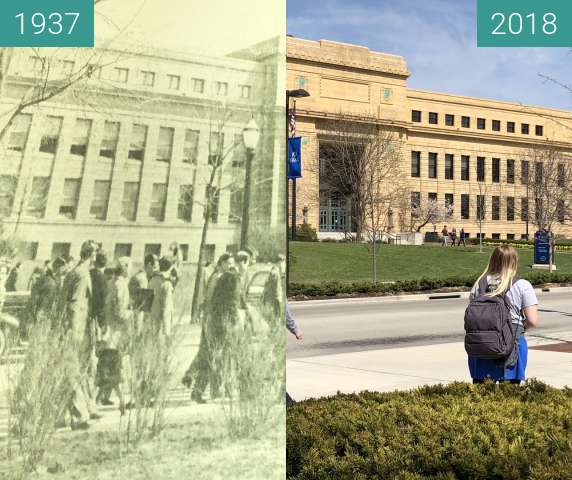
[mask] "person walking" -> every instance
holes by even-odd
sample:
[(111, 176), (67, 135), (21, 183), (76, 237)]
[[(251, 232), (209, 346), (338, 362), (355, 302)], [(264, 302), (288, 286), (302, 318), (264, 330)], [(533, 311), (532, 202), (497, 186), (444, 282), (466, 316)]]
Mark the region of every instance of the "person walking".
[(15, 266), (11, 270), (9, 275), (6, 281), (5, 287), (7, 292), (16, 292), (18, 288), (19, 284), (20, 270), (21, 266), (21, 262), (17, 262)]
[(442, 230), (441, 232), (442, 236), (442, 246), (445, 247), (448, 245), (449, 235), (446, 225), (445, 225)]
[(457, 236), (457, 232), (455, 227), (453, 227), (450, 232), (451, 246), (454, 247), (455, 245)]
[(459, 238), (457, 246), (460, 246), (462, 242), (462, 245), (466, 247), (465, 234), (464, 228), (462, 227), (459, 234)]
[(517, 338), (512, 354), (505, 359), (498, 360), (468, 357), (469, 371), (474, 383), (481, 383), (488, 378), (497, 381), (507, 381), (518, 384), (526, 378), (525, 374), (528, 356), (528, 346), (524, 335), (525, 331), (538, 325), (538, 302), (532, 285), (526, 279), (517, 279), (518, 257), (517, 251), (510, 245), (500, 245), (493, 250), (487, 267), (476, 282), (471, 291), (470, 296), (472, 300), (481, 295), (485, 294), (492, 297), (506, 295), (505, 301), (508, 301), (513, 330)]

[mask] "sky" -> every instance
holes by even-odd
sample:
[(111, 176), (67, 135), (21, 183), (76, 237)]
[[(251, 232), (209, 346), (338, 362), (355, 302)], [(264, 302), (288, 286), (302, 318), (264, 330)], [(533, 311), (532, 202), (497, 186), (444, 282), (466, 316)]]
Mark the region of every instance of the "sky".
[(539, 77), (539, 73), (566, 85), (572, 84), (572, 49), (562, 48), (476, 48), (476, 0), (287, 0), (287, 33), (298, 37), (315, 40), (325, 39), (366, 46), (372, 50), (404, 56), (412, 76), (407, 81), (410, 87), (563, 109), (572, 110), (572, 94), (563, 87)]
[(122, 37), (131, 42), (147, 44), (160, 48), (211, 55), (221, 55), (241, 49), (276, 36), (285, 34), (285, 15), (284, 0), (104, 0), (96, 6), (95, 29), (97, 38), (115, 37), (120, 31)]

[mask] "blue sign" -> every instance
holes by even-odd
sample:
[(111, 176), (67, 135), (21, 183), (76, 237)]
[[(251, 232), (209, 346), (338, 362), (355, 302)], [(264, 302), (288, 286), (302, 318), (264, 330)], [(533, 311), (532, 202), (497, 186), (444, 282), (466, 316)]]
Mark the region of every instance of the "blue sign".
[(548, 265), (550, 261), (550, 251), (551, 247), (550, 242), (550, 235), (548, 231), (544, 230), (540, 230), (535, 233), (534, 248), (534, 263)]
[(288, 179), (302, 178), (301, 165), (301, 137), (293, 137), (288, 139)]

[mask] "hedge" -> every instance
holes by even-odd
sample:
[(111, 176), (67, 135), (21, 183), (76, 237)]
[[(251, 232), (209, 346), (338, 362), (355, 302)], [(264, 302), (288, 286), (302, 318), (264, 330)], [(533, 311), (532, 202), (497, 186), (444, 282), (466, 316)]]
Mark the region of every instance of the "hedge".
[(427, 386), (410, 392), (341, 394), (332, 397), (301, 402), (287, 410), (287, 478), (294, 480), (332, 480), (398, 479), (404, 480), (439, 479), (445, 480), (524, 479), (539, 480), (572, 478), (572, 389), (557, 390), (533, 379), (522, 386), (508, 384), (496, 385), (491, 383), (478, 385), (457, 382), (447, 385)]
[[(292, 297), (329, 297), (341, 295), (390, 295), (400, 293), (431, 291), (446, 288), (468, 288), (472, 287), (478, 276), (468, 276), (466, 277), (432, 278), (398, 281), (390, 283), (375, 283), (367, 281), (345, 283), (333, 281), (315, 284), (290, 283), (288, 287), (288, 295)], [(540, 272), (522, 276), (534, 285), (555, 284), (561, 284), (572, 283), (572, 273)]]
[[(496, 246), (501, 244), (505, 244), (510, 245), (516, 248), (534, 248), (534, 241), (530, 240), (496, 240), (486, 238), (488, 239), (483, 239), (483, 245), (488, 246)], [(555, 250), (563, 252), (572, 252), (572, 240), (556, 240), (555, 245)], [(469, 239), (470, 244), (478, 245), (480, 240), (473, 238)]]

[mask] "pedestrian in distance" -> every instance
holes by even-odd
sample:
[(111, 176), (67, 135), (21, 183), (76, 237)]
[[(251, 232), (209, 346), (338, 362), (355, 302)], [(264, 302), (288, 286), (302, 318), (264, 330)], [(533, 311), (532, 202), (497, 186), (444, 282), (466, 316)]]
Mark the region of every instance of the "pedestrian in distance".
[(455, 245), (457, 236), (457, 232), (455, 227), (453, 227), (450, 232), (451, 246), (454, 247)]
[[(469, 371), (474, 383), (481, 383), (488, 378), (494, 381), (506, 381), (518, 384), (526, 378), (525, 374), (528, 356), (528, 348), (524, 332), (538, 325), (538, 302), (532, 285), (526, 280), (517, 278), (518, 258), (517, 251), (510, 245), (500, 245), (493, 250), (487, 267), (476, 282), (470, 293), (470, 303), (465, 314), (465, 347), (469, 354), (468, 361)], [(502, 335), (506, 344), (506, 357), (491, 355), (492, 350), (503, 342), (493, 342), (490, 336)], [(490, 325), (501, 325), (504, 330), (497, 329), (493, 331)], [(485, 330), (489, 341), (483, 341)], [(472, 309), (475, 304), (478, 308)]]
[(459, 238), (457, 246), (460, 246), (462, 242), (462, 245), (466, 247), (465, 234), (464, 228), (462, 227), (459, 233)]
[(441, 231), (442, 237), (442, 246), (445, 247), (448, 245), (449, 235), (446, 224)]

